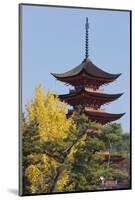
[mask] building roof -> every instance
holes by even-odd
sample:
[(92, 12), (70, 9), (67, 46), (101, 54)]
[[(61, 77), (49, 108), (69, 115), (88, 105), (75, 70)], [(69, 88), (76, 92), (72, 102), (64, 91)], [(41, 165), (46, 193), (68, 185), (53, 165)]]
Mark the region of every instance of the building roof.
[(53, 76), (59, 79), (63, 79), (69, 77), (73, 77), (78, 75), (82, 73), (83, 72), (90, 76), (100, 78), (106, 79), (110, 80), (110, 79), (114, 80), (120, 76), (122, 74), (111, 74), (104, 71), (99, 68), (94, 64), (92, 62), (88, 57), (87, 59), (83, 59), (85, 60), (79, 65), (71, 70), (64, 73), (59, 74), (55, 73), (51, 73)]
[[(90, 121), (95, 121), (102, 124), (105, 124), (110, 122), (113, 121), (120, 119), (125, 113), (121, 113), (117, 114), (102, 112), (86, 111), (85, 109), (84, 114), (85, 114), (89, 117)], [(73, 112), (73, 110), (70, 110), (68, 114), (70, 116)]]
[(69, 104), (73, 106), (75, 105), (79, 105), (80, 103), (80, 105), (93, 104), (102, 105), (110, 102), (115, 100), (119, 98), (123, 93), (117, 94), (109, 94), (93, 92), (87, 91), (86, 89), (83, 89), (79, 90), (79, 91), (67, 94), (59, 95), (59, 98)]
[(122, 117), (125, 113), (115, 114), (103, 112), (93, 112), (85, 111), (85, 113), (90, 115), (93, 116), (103, 117), (104, 115), (104, 117), (113, 118), (118, 118)]
[(99, 122), (103, 124), (109, 123), (109, 122), (117, 120), (121, 118), (125, 113), (116, 114), (103, 112), (94, 112), (84, 111), (84, 112), (88, 117), (89, 115), (90, 120)]
[[(111, 154), (111, 158), (110, 156), (111, 161), (118, 162), (124, 160), (126, 159), (122, 156), (118, 154), (119, 155), (113, 154)], [(108, 161), (109, 153), (110, 155), (109, 151), (97, 151), (96, 154), (100, 156), (103, 156), (105, 158), (104, 161)]]
[(123, 95), (123, 93), (113, 94), (108, 94), (104, 93), (94, 92), (89, 91), (84, 88), (80, 89), (80, 90), (76, 92), (77, 91), (67, 94), (59, 95), (59, 98), (64, 99), (73, 97), (83, 94), (88, 95), (90, 97), (101, 99), (106, 99), (110, 100), (110, 99), (114, 100), (118, 98), (122, 95)]

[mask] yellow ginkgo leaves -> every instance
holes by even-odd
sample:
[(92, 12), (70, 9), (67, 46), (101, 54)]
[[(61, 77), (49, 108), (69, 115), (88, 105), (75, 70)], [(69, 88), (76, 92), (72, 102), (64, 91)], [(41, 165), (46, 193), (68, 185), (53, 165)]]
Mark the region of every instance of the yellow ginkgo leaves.
[(53, 95), (49, 90), (46, 95), (43, 95), (42, 88), (42, 86), (40, 85), (36, 87), (36, 89), (35, 96), (33, 100), (29, 102), (28, 107), (27, 105), (28, 117), (29, 123), (35, 122), (38, 126), (38, 132), (42, 139), (43, 140), (45, 141), (52, 140), (62, 139), (67, 137), (67, 132), (70, 127), (71, 126), (75, 126), (72, 118), (67, 119), (66, 114), (66, 104), (60, 101), (58, 97)]

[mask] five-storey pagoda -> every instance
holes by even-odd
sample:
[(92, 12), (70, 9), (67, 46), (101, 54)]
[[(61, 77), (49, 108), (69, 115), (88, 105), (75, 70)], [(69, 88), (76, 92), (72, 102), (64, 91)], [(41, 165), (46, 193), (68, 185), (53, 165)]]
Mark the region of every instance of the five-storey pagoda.
[(107, 84), (116, 80), (121, 74), (111, 74), (104, 71), (99, 68), (94, 64), (91, 61), (88, 56), (88, 31), (89, 27), (88, 18), (86, 18), (86, 22), (85, 26), (86, 30), (86, 54), (85, 58), (81, 64), (69, 71), (61, 74), (52, 73), (53, 76), (60, 81), (64, 82), (73, 86), (74, 86), (74, 90), (70, 90), (69, 94), (65, 94), (59, 95), (59, 98), (70, 105), (71, 105), (75, 110), (77, 105), (81, 105), (83, 108), (84, 113), (88, 116), (91, 121), (96, 121), (102, 124), (105, 124), (109, 122), (114, 121), (120, 118), (124, 115), (124, 113), (118, 114), (107, 113), (102, 107), (102, 106), (115, 100), (119, 98), (122, 94), (123, 93), (117, 94), (109, 94), (103, 93), (103, 91), (99, 89), (100, 87), (101, 86)]

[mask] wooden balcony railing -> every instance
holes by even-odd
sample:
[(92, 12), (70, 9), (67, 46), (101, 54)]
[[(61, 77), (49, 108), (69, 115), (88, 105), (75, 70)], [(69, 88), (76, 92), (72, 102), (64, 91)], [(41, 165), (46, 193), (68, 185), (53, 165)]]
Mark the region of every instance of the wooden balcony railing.
[(100, 112), (105, 112), (107, 111), (103, 108), (96, 109), (91, 107), (85, 107), (85, 111)]
[(99, 93), (103, 93), (103, 90), (97, 90), (99, 89), (95, 90), (92, 88), (84, 88), (88, 91), (91, 92)]

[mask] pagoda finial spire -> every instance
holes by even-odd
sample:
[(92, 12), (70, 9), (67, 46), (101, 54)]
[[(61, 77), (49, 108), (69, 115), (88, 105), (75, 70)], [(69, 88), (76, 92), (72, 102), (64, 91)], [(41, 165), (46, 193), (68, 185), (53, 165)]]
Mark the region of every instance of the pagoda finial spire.
[(86, 22), (85, 27), (86, 31), (86, 35), (85, 48), (85, 58), (87, 59), (89, 55), (88, 52), (89, 54), (88, 49), (89, 51), (88, 44), (88, 30), (89, 28), (88, 17), (86, 17)]

